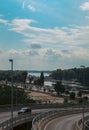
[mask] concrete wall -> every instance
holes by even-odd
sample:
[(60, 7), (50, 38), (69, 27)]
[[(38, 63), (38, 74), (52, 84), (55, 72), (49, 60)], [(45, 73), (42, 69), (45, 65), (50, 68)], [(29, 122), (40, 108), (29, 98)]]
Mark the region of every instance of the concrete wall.
[(29, 122), (25, 123), (21, 125), (14, 127), (14, 130), (31, 130), (32, 124), (32, 122)]

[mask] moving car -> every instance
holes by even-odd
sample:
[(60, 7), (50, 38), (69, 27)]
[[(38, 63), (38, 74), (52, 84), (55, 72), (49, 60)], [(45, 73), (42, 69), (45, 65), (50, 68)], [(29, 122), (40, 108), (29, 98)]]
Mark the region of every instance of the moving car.
[(31, 108), (27, 107), (25, 107), (21, 108), (18, 112), (18, 115), (27, 113), (31, 113)]

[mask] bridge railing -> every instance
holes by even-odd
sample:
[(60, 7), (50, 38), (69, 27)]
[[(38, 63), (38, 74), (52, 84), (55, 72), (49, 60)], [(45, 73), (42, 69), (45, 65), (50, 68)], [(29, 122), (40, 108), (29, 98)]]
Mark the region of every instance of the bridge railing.
[[(17, 116), (13, 118), (13, 127), (15, 127), (22, 124), (27, 122), (32, 121), (32, 119), (39, 113), (35, 113), (33, 114), (26, 114)], [(12, 121), (11, 119), (5, 121), (1, 123), (0, 124), (0, 130), (10, 130), (11, 129)]]
[(88, 120), (86, 120), (84, 125), (85, 129), (85, 130), (89, 130), (89, 117), (88, 115)]
[[(82, 109), (80, 108), (66, 108), (68, 109), (60, 110), (54, 110), (43, 113), (42, 113), (38, 115), (34, 118), (33, 117), (32, 126), (32, 130), (42, 130), (46, 123), (55, 118), (61, 116), (73, 114), (80, 113), (82, 112)], [(89, 111), (89, 109), (86, 109), (86, 111)]]
[[(15, 127), (24, 123), (29, 122), (27, 121), (32, 121), (32, 130), (38, 130), (39, 127), (43, 127), (45, 124), (47, 122), (54, 118), (56, 118), (56, 117), (70, 114), (74, 114), (82, 112), (82, 108), (66, 108), (62, 109), (64, 108), (57, 109), (56, 107), (56, 109), (45, 111), (47, 112), (40, 112), (42, 113), (37, 112), (33, 114), (34, 113), (30, 114), (26, 114), (18, 116), (13, 118), (13, 127)], [(0, 130), (10, 130), (11, 128), (11, 122), (12, 124), (11, 119), (8, 120), (1, 123), (0, 124)], [(86, 111), (89, 111), (89, 109), (86, 109)]]

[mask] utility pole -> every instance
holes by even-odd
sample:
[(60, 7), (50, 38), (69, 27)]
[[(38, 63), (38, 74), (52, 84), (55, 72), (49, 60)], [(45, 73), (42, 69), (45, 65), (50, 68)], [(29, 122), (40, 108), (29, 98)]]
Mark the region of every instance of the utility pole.
[(9, 59), (9, 62), (11, 62), (11, 130), (13, 130), (13, 59)]
[[(85, 122), (84, 115), (85, 105), (84, 107), (84, 102), (83, 100), (83, 104), (82, 117), (82, 130), (85, 130), (84, 123)], [(83, 70), (83, 86), (85, 82), (84, 72)], [(86, 67), (84, 65), (80, 66), (80, 67), (84, 69)]]

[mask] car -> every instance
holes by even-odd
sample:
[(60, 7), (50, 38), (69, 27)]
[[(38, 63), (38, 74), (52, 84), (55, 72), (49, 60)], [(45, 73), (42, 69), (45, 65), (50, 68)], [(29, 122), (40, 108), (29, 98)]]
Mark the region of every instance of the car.
[(19, 115), (27, 113), (31, 113), (31, 108), (27, 107), (25, 107), (21, 108), (18, 112), (18, 116)]

